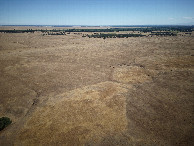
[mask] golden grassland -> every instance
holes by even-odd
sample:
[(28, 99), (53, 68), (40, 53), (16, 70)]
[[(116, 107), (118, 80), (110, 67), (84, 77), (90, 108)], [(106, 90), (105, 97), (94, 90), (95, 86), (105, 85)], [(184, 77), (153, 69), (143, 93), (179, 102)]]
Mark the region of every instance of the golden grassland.
[(14, 34), (4, 33), (0, 33), (0, 117), (5, 116), (10, 117), (13, 123), (0, 132), (0, 145), (107, 145), (193, 145), (193, 125), (194, 85), (194, 33), (190, 36), (149, 37), (127, 38), (89, 38), (73, 33), (62, 36), (43, 36), (38, 32), (33, 33), (18, 33)]

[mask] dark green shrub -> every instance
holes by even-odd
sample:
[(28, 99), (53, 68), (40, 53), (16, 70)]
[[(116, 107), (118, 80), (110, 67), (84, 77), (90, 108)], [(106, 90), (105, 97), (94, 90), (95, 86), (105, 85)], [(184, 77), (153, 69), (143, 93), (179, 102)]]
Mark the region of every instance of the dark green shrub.
[(0, 132), (2, 130), (6, 127), (12, 123), (12, 121), (7, 117), (4, 117), (0, 118)]

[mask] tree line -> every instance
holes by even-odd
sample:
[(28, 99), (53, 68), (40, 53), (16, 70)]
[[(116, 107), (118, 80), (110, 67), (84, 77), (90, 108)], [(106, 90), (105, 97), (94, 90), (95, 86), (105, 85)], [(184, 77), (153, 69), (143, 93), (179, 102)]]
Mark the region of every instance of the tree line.
[(105, 34), (101, 33), (99, 34), (94, 34), (90, 35), (86, 34), (88, 35), (83, 35), (82, 37), (97, 38), (105, 38), (103, 39), (110, 38), (121, 38), (136, 37), (142, 37), (146, 35), (138, 34)]
[(50, 30), (44, 29), (37, 29), (31, 30), (33, 29), (21, 30), (0, 30), (0, 32), (5, 33), (29, 33), (40, 32), (44, 33), (49, 32), (118, 32), (127, 31), (131, 31), (135, 32), (135, 31), (147, 33), (148, 32), (158, 31), (159, 32), (164, 31), (181, 32), (192, 32), (194, 30), (194, 26), (155, 26), (153, 27), (148, 27), (132, 28), (114, 28), (98, 29), (54, 29)]

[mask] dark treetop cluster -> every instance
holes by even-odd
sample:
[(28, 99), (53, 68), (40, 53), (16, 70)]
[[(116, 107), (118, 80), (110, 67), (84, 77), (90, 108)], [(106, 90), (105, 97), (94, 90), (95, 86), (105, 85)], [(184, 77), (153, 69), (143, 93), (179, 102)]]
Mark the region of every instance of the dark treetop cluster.
[(37, 29), (31, 30), (33, 29), (21, 30), (0, 30), (0, 32), (5, 33), (28, 33), (41, 32), (43, 33), (48, 32), (52, 33), (50, 32), (118, 32), (127, 31), (131, 31), (136, 32), (134, 31), (142, 32), (147, 33), (145, 32), (162, 31), (169, 31), (174, 32), (172, 31), (181, 32), (192, 32), (194, 30), (194, 26), (154, 26), (152, 27), (144, 27), (134, 28), (130, 27), (126, 28), (121, 28), (117, 27), (115, 28), (97, 29), (54, 29), (50, 30), (44, 29)]

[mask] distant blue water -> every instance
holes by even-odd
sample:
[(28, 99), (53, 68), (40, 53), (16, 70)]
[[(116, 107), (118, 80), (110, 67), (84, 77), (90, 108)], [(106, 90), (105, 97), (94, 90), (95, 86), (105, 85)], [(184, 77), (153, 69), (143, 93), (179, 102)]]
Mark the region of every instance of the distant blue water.
[(47, 27), (45, 26), (50, 27), (77, 27), (75, 26), (84, 27), (155, 27), (160, 26), (158, 27), (166, 26), (164, 27), (168, 26), (170, 27), (171, 26), (190, 26), (194, 27), (194, 25), (98, 25), (100, 26), (96, 25), (98, 26), (88, 25), (0, 25), (1, 26), (30, 26), (43, 27)]

